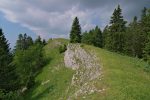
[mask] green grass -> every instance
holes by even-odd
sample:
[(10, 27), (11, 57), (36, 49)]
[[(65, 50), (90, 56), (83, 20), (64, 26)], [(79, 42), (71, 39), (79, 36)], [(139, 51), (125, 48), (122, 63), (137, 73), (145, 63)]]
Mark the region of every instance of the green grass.
[[(63, 44), (68, 42), (66, 41), (68, 40), (60, 39), (56, 39), (54, 40), (50, 40), (48, 44), (49, 45), (46, 45), (44, 49), (45, 51), (45, 55), (49, 62), (42, 70), (40, 74), (35, 78), (36, 83), (34, 87), (28, 91), (27, 90), (27, 95), (25, 95), (25, 100), (57, 100), (63, 98), (65, 98), (66, 93), (66, 89), (67, 89), (69, 84), (70, 84), (73, 73), (73, 71), (72, 70), (65, 67), (64, 65), (63, 58), (64, 54), (60, 54), (58, 49), (60, 44), (59, 43), (59, 42)], [(48, 82), (43, 85), (41, 84), (44, 82)]]
[[(109, 51), (91, 46), (86, 45), (82, 45), (83, 49), (84, 48), (89, 52), (94, 52), (97, 56), (99, 60), (99, 62), (102, 66), (102, 80), (94, 84), (98, 87), (103, 88), (106, 90), (100, 93), (96, 93), (89, 95), (84, 99), (81, 97), (78, 98), (78, 100), (131, 100), (150, 100), (150, 72), (145, 72), (143, 67), (147, 66), (145, 62), (139, 59), (121, 55), (116, 53), (109, 52)], [(65, 68), (63, 60), (64, 54), (60, 54), (59, 51), (59, 45), (68, 43), (68, 41), (64, 39), (56, 39), (54, 40), (50, 40), (48, 44), (46, 45), (44, 49), (45, 53), (45, 57), (49, 60), (47, 65), (43, 67), (43, 68), (40, 74), (36, 77), (36, 83), (34, 87), (32, 89), (28, 90), (26, 95), (25, 96), (25, 100), (65, 100), (69, 93), (72, 93), (73, 90), (70, 90), (68, 94), (66, 89), (70, 86), (71, 80), (71, 79), (74, 73), (71, 69)], [(43, 85), (42, 84), (42, 83), (48, 81), (48, 82)]]
[(99, 59), (99, 63), (104, 66), (103, 67), (102, 72), (103, 70), (103, 77), (101, 82), (99, 83), (102, 85), (107, 89), (101, 94), (95, 94), (88, 97), (94, 100), (150, 100), (150, 73), (144, 71), (144, 67), (146, 66), (146, 63), (139, 59), (121, 55), (107, 51), (106, 50), (90, 46), (84, 46), (85, 49), (89, 51), (95, 52)]

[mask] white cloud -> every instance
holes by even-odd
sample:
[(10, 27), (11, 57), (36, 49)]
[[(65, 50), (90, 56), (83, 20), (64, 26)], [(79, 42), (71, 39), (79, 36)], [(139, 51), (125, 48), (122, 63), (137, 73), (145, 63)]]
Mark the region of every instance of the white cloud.
[[(48, 10), (47, 6), (47, 2), (48, 3), (54, 6), (58, 6), (58, 8), (63, 8), (59, 6), (55, 0), (47, 1), (49, 0), (44, 0), (33, 3), (31, 3), (31, 0), (27, 1), (15, 0), (12, 2), (12, 0), (1, 0), (0, 5), (0, 11), (4, 13), (6, 19), (12, 22), (17, 23), (18, 23), (23, 26), (26, 27), (37, 34), (38, 35), (40, 35), (45, 38), (46, 37), (60, 37), (60, 36), (64, 37), (68, 37), (70, 30), (73, 18), (76, 16), (78, 16), (80, 21), (81, 27), (82, 25), (82, 30), (88, 30), (96, 26), (92, 23), (92, 21), (94, 17), (92, 10), (87, 9), (85, 10), (80, 9), (80, 6), (78, 2), (76, 5), (68, 6), (68, 9), (62, 10), (58, 9), (52, 10)], [(40, 2), (42, 5), (43, 6), (39, 6)], [(49, 7), (49, 9), (54, 9), (50, 7)], [(65, 4), (61, 6), (66, 6)], [(44, 5), (46, 6), (44, 10)], [(36, 4), (37, 2), (37, 6)]]
[[(23, 26), (26, 27), (38, 35), (40, 35), (44, 38), (53, 37), (68, 37), (69, 32), (70, 32), (72, 21), (75, 16), (78, 16), (80, 21), (81, 26), (83, 31), (88, 30), (98, 25), (102, 28), (104, 28), (106, 24), (109, 20), (114, 8), (117, 4), (115, 0), (115, 2), (111, 2), (111, 0), (99, 0), (101, 1), (93, 0), (91, 3), (91, 0), (81, 0), (83, 1), (77, 0), (12, 0), (1, 0), (0, 3), (0, 11), (4, 13), (5, 18), (10, 21), (16, 23), (18, 23)], [(127, 12), (129, 7), (124, 6), (126, 7), (126, 14)], [(132, 9), (132, 4), (130, 4), (130, 9)], [(122, 3), (125, 4), (125, 1)]]

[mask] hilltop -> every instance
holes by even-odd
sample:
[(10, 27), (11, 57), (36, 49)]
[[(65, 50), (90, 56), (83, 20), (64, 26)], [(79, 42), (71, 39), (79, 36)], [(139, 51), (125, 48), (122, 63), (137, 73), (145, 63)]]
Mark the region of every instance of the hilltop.
[[(27, 95), (25, 95), (25, 99), (28, 100), (75, 100), (113, 100), (150, 100), (150, 90), (149, 86), (150, 82), (150, 73), (144, 71), (144, 68), (147, 64), (143, 61), (137, 58), (134, 58), (107, 51), (107, 50), (102, 49), (95, 47), (83, 44), (72, 44), (68, 45), (68, 44), (68, 40), (62, 39), (52, 39), (54, 40), (49, 40), (48, 44), (44, 48), (44, 54), (47, 59), (47, 63), (36, 78), (34, 87), (27, 91)], [(65, 53), (60, 53), (59, 50), (60, 46), (65, 44), (69, 46)], [(68, 51), (70, 62), (66, 62), (64, 57)], [(71, 68), (75, 66), (70, 63), (74, 61), (76, 68)], [(77, 58), (71, 60), (71, 57)], [(68, 63), (68, 66), (64, 65)]]

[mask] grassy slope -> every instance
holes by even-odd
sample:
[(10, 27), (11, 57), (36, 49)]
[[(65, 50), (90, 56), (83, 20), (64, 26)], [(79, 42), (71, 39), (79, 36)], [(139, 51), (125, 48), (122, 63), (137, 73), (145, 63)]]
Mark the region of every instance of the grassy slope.
[[(26, 100), (57, 100), (63, 98), (66, 94), (65, 92), (67, 88), (70, 83), (73, 73), (73, 71), (64, 67), (63, 58), (64, 55), (59, 53), (58, 49), (59, 47), (59, 43), (67, 43), (67, 41), (63, 39), (58, 39), (56, 40), (50, 40), (48, 44), (49, 45), (46, 45), (44, 49), (45, 51), (45, 57), (49, 59), (49, 63), (44, 67), (42, 71), (36, 78), (36, 85), (32, 89), (28, 91), (27, 95), (25, 97)], [(42, 82), (44, 82), (47, 84), (42, 85)], [(47, 81), (48, 83), (45, 82)], [(49, 83), (48, 81), (49, 79)]]
[[(150, 73), (144, 72), (143, 69), (145, 65), (147, 64), (138, 59), (120, 55), (115, 53), (112, 53), (102, 49), (91, 46), (84, 45), (83, 47), (88, 51), (90, 51), (95, 52), (98, 57), (100, 60), (100, 62), (103, 66), (103, 73), (102, 80), (96, 84), (98, 87), (102, 87), (106, 89), (104, 92), (100, 93), (95, 93), (91, 95), (88, 95), (88, 99), (85, 100), (150, 100)], [(63, 58), (63, 54), (60, 54), (58, 51), (57, 41), (64, 42), (62, 43), (67, 43), (67, 41), (63, 39), (59, 39), (55, 40), (50, 40), (48, 45), (44, 48), (46, 57), (50, 59), (49, 63), (44, 67), (42, 71), (36, 78), (36, 85), (30, 90), (28, 92), (26, 96), (26, 100), (65, 100), (65, 96), (67, 95), (66, 91), (71, 81), (72, 76), (74, 72), (71, 70), (64, 67)], [(41, 85), (42, 81), (43, 82), (49, 81), (47, 84)], [(80, 98), (78, 99), (82, 99), (84, 98)]]
[(89, 51), (95, 52), (98, 57), (99, 57), (101, 65), (102, 63), (103, 65), (103, 78), (101, 82), (100, 83), (106, 88), (105, 92), (101, 94), (97, 94), (90, 96), (89, 97), (89, 98), (93, 98), (94, 100), (99, 98), (99, 100), (150, 100), (150, 73), (146, 72), (143, 71), (145, 65), (146, 67), (146, 63), (138, 59), (120, 55), (116, 53), (114, 53), (98, 48), (90, 46), (84, 46), (85, 49)]

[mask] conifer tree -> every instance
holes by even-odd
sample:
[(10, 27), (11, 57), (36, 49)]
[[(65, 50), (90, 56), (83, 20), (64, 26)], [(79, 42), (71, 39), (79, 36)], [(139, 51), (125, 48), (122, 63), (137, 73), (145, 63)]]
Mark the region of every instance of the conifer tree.
[(70, 42), (73, 43), (80, 43), (81, 41), (81, 29), (78, 18), (76, 16), (73, 22), (72, 27), (70, 34)]
[(142, 50), (141, 52), (142, 48), (141, 50), (140, 46), (142, 42), (139, 40), (143, 40), (142, 39), (140, 36), (141, 30), (140, 32), (139, 27), (140, 29), (139, 24), (137, 20), (137, 17), (135, 16), (133, 20), (129, 25), (127, 29), (126, 36), (125, 48), (123, 49), (125, 49), (125, 53), (131, 56), (135, 56), (133, 57), (138, 56), (140, 55), (138, 54), (141, 54)]
[(145, 21), (144, 20), (147, 14), (147, 8), (145, 6), (142, 11), (141, 17), (141, 21)]
[[(109, 37), (110, 33), (109, 35), (109, 28), (107, 24), (106, 27), (104, 29), (102, 34), (103, 38), (103, 47), (108, 49), (109, 47), (110, 42), (109, 44), (109, 42), (110, 38), (109, 40), (110, 36)], [(108, 45), (108, 46), (107, 47), (107, 45)]]
[(47, 44), (47, 43), (45, 39), (44, 38), (42, 42), (44, 46), (45, 45)]
[(15, 72), (15, 67), (11, 65), (12, 60), (12, 56), (10, 52), (9, 44), (8, 44), (3, 32), (1, 28), (0, 30), (0, 89), (7, 91), (14, 90), (17, 88), (17, 79), (16, 81), (17, 76)]
[(147, 35), (147, 40), (145, 45), (144, 54), (144, 59), (148, 60), (149, 65), (150, 63), (150, 8), (147, 13), (147, 15), (146, 15), (144, 20), (145, 24), (144, 26), (145, 30), (146, 31), (143, 31), (147, 33), (146, 37)]
[(26, 33), (24, 34), (19, 34), (18, 39), (16, 43), (15, 50), (25, 50), (29, 48), (29, 46), (33, 45), (33, 41), (31, 37), (29, 35), (28, 37)]
[(94, 34), (93, 32), (94, 36), (93, 40), (94, 44), (93, 42), (94, 46), (96, 46), (102, 48), (103, 44), (103, 40), (102, 33), (99, 27), (97, 25), (94, 30)]
[(148, 38), (148, 42), (147, 42), (145, 47), (144, 50), (144, 59), (148, 61), (149, 65), (150, 63), (150, 33), (149, 31)]
[(138, 48), (141, 48), (141, 53), (139, 57), (142, 58), (143, 56), (143, 50), (149, 41), (149, 37), (148, 39), (149, 35), (150, 29), (150, 10), (148, 10), (148, 9), (144, 7), (144, 9), (142, 11), (141, 19), (139, 25), (141, 26), (137, 29), (140, 29), (140, 37), (139, 41), (140, 43), (140, 47)]
[(93, 35), (92, 37), (93, 30), (88, 31), (90, 32), (85, 31), (82, 36), (82, 43), (89, 44), (89, 45), (93, 45)]
[(42, 40), (40, 36), (37, 36), (39, 37), (35, 40), (35, 44), (42, 44)]
[(27, 42), (26, 40), (27, 44), (28, 48), (29, 46), (33, 45), (33, 41), (32, 37), (28, 36), (27, 38)]
[(120, 5), (118, 5), (117, 9), (115, 9), (112, 16), (110, 21), (110, 25), (109, 30), (110, 28), (110, 33), (109, 37), (110, 35), (109, 41), (110, 41), (109, 43), (111, 44), (107, 44), (109, 49), (110, 49), (114, 51), (123, 52), (124, 44), (125, 40), (124, 42), (124, 36), (126, 29), (126, 21), (124, 21), (122, 14), (122, 8), (121, 10)]

